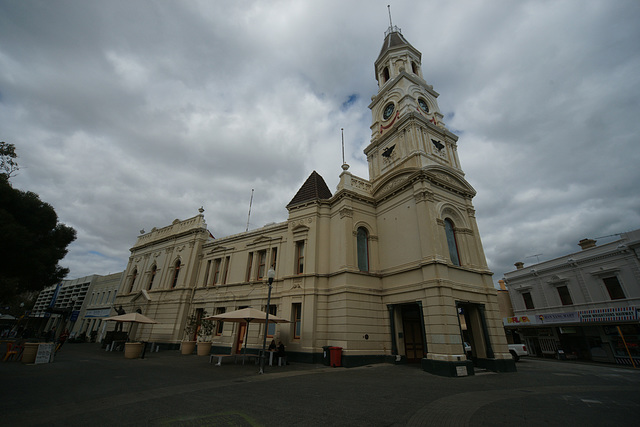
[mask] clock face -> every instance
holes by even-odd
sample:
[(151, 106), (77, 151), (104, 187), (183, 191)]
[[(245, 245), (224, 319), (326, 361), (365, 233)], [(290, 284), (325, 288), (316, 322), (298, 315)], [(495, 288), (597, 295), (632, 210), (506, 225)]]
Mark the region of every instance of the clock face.
[(383, 114), (383, 119), (386, 120), (390, 118), (393, 113), (395, 109), (395, 107), (393, 103), (389, 103), (384, 109)]
[(427, 105), (426, 101), (420, 98), (418, 99), (418, 103), (421, 109), (426, 113), (430, 112), (429, 111), (428, 105)]

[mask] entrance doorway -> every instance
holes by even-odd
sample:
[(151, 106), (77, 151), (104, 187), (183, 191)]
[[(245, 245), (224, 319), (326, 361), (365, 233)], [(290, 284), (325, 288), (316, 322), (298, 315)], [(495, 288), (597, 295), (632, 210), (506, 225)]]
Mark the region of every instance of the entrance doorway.
[(404, 339), (404, 347), (406, 358), (408, 363), (418, 363), (426, 355), (424, 339), (424, 331), (423, 318), (420, 306), (415, 304), (404, 304), (400, 306), (403, 330), (402, 335)]
[(238, 327), (237, 340), (236, 339), (235, 353), (233, 354), (241, 354), (242, 350), (242, 347), (244, 342), (247, 329), (247, 323), (243, 322), (240, 322)]
[(495, 357), (494, 356), (489, 338), (484, 313), (484, 305), (465, 302), (457, 302), (457, 306), (461, 337), (462, 337), (462, 351), (467, 354), (467, 357), (473, 360), (491, 358)]

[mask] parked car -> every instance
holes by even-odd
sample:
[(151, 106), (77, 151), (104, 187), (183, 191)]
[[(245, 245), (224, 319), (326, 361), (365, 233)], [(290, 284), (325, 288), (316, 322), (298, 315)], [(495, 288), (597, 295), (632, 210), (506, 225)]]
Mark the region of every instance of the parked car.
[(510, 354), (511, 354), (514, 361), (516, 362), (523, 356), (527, 356), (528, 352), (526, 346), (523, 344), (508, 344)]
[[(508, 344), (510, 354), (512, 355), (514, 362), (519, 362), (520, 357), (529, 355), (526, 346), (523, 344)], [(465, 352), (468, 358), (471, 358), (472, 352), (471, 345), (467, 342), (463, 342)]]

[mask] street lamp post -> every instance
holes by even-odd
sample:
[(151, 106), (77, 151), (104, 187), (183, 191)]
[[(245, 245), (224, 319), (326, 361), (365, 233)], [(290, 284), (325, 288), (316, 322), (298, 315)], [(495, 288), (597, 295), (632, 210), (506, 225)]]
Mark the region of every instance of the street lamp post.
[(268, 325), (270, 306), (270, 301), (272, 288), (272, 284), (275, 277), (275, 271), (272, 266), (267, 272), (268, 282), (268, 297), (266, 310), (265, 325), (264, 335), (263, 339), (262, 356), (260, 362), (260, 369), (259, 374), (264, 374), (264, 369), (266, 354), (266, 343), (268, 331)]

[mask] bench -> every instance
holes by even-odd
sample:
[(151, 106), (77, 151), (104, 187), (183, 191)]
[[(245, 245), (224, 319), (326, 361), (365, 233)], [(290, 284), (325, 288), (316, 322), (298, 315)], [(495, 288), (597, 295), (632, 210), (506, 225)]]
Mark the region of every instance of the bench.
[(216, 363), (216, 366), (221, 366), (223, 358), (228, 358), (232, 357), (235, 358), (235, 363), (237, 363), (238, 357), (242, 358), (243, 365), (245, 358), (250, 359), (255, 359), (255, 363), (258, 364), (259, 356), (255, 354), (211, 354), (209, 363), (212, 363), (213, 359), (216, 358), (218, 359), (218, 363)]

